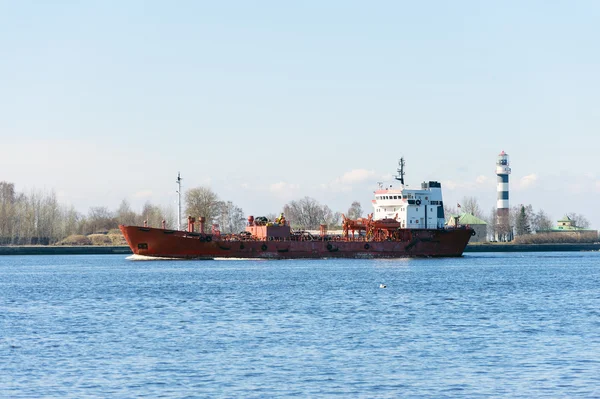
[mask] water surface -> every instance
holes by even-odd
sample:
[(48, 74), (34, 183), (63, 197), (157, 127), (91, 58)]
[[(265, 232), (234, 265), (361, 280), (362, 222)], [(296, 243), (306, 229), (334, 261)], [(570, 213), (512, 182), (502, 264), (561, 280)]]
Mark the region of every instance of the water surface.
[(0, 256), (0, 398), (85, 397), (342, 397), (379, 398), (506, 397), (515, 398), (600, 397), (600, 253), (568, 253), (533, 253), (469, 254), (457, 259), (339, 260), (128, 261), (123, 255), (74, 256)]

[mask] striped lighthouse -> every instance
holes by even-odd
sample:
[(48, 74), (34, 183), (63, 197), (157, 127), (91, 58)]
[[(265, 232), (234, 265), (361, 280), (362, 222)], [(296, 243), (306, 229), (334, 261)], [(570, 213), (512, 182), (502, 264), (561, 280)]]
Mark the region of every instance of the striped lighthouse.
[(508, 241), (512, 240), (512, 231), (509, 220), (509, 176), (511, 172), (508, 153), (507, 155), (503, 150), (498, 156), (496, 165), (497, 185), (497, 218), (496, 239), (499, 241)]

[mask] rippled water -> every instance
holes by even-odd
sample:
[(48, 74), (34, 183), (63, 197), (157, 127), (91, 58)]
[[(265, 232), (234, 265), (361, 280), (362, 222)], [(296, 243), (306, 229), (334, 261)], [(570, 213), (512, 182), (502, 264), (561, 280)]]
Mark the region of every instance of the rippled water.
[(460, 259), (248, 261), (131, 261), (120, 255), (0, 257), (0, 397), (15, 398), (58, 397), (359, 397), (370, 398), (513, 397), (600, 397), (600, 253), (515, 253), (511, 254), (467, 254)]

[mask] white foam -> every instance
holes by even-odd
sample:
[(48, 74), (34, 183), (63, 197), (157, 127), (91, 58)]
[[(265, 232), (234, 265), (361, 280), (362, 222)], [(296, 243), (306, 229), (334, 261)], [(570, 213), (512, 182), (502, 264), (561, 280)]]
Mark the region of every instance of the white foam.
[(183, 258), (165, 257), (161, 257), (149, 256), (133, 254), (133, 255), (126, 257), (127, 260), (140, 261), (163, 260), (180, 260)]

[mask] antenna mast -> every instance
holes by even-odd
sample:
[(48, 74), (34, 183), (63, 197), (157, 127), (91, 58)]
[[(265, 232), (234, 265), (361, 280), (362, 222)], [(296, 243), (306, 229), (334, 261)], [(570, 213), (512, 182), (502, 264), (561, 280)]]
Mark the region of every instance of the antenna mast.
[(177, 195), (178, 193), (178, 213), (177, 226), (177, 230), (181, 230), (181, 183), (182, 179), (180, 176), (180, 172), (178, 172), (177, 180), (176, 182), (178, 186)]
[(395, 176), (395, 179), (400, 181), (403, 186), (404, 184), (404, 168), (405, 162), (403, 157), (402, 156), (398, 162), (399, 168), (397, 169), (398, 173), (399, 174)]

